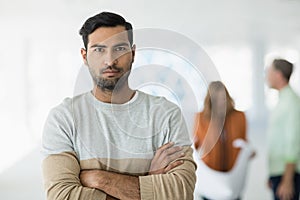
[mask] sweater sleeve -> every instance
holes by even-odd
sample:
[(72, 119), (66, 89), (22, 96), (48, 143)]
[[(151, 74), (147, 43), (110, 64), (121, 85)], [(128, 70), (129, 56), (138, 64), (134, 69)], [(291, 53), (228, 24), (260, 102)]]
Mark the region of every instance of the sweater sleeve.
[(176, 108), (172, 113), (169, 122), (170, 137), (169, 140), (173, 142), (177, 145), (184, 146), (185, 156), (179, 159), (184, 161), (183, 164), (173, 169), (166, 174), (153, 175), (149, 176), (140, 176), (139, 179), (140, 183), (141, 199), (144, 200), (159, 200), (164, 199), (181, 200), (183, 199), (188, 200), (193, 199), (194, 188), (196, 181), (196, 174), (195, 176), (196, 165), (193, 159), (193, 151), (191, 147), (191, 142), (185, 122), (183, 117), (179, 108)]
[(183, 199), (188, 200), (192, 200), (193, 196), (196, 179), (195, 170), (196, 170), (196, 166), (193, 160), (191, 147), (185, 147), (186, 151), (186, 156), (180, 159), (185, 161), (183, 164), (173, 169), (166, 174), (153, 175), (149, 176), (140, 176), (139, 179), (140, 183), (141, 199), (144, 200), (159, 200), (164, 199), (181, 200)]
[(107, 195), (100, 190), (92, 189), (87, 187), (83, 187), (80, 182), (79, 176), (80, 172), (80, 167), (77, 159), (74, 153), (70, 152), (63, 152), (65, 153), (55, 154), (51, 155), (44, 159), (42, 166), (43, 170), (44, 184), (46, 191), (47, 196), (47, 200), (87, 200), (85, 199), (94, 200), (105, 200)]
[(80, 170), (80, 165), (73, 147), (73, 143), (72, 139), (73, 135), (72, 115), (67, 109), (60, 107), (52, 110), (49, 115), (46, 121), (43, 133), (42, 144), (42, 151), (45, 158), (43, 161), (42, 165), (44, 184), (47, 195), (47, 200), (81, 200), (85, 199), (98, 200), (106, 200), (106, 194), (100, 191), (82, 186), (79, 178)]

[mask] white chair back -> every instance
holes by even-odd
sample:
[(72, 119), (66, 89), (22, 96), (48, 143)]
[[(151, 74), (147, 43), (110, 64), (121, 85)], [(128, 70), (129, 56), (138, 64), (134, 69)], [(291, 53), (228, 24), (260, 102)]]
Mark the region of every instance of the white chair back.
[(233, 142), (233, 146), (237, 148), (241, 148), (237, 159), (234, 166), (230, 171), (226, 172), (222, 172), (214, 170), (210, 168), (203, 162), (195, 150), (194, 153), (194, 158), (197, 165), (197, 169), (196, 173), (197, 175), (197, 179), (194, 196), (195, 196), (195, 200), (200, 199), (200, 196), (204, 196), (207, 198), (217, 200), (230, 200), (238, 198), (241, 194), (243, 190), (245, 184), (247, 171), (250, 158), (253, 152), (253, 148), (245, 141), (241, 139), (237, 139)]

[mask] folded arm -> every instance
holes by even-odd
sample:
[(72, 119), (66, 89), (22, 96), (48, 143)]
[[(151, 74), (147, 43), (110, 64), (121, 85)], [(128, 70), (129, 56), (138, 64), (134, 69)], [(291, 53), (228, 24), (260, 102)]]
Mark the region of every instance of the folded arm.
[(134, 176), (127, 175), (101, 170), (83, 170), (80, 176), (81, 181), (83, 185), (91, 188), (95, 188), (102, 191), (111, 196), (118, 199), (131, 200), (140, 200), (140, 192), (139, 181), (138, 177)]
[(70, 152), (65, 152), (59, 154), (49, 155), (43, 162), (43, 170), (44, 182), (47, 195), (47, 200), (84, 200), (89, 199), (94, 200), (105, 200), (110, 198), (102, 191), (82, 186), (79, 178), (80, 168), (78, 161), (74, 153)]
[[(90, 170), (82, 171), (80, 177), (82, 184), (88, 187), (99, 189), (112, 196), (119, 199), (152, 199), (150, 200), (157, 199), (193, 199), (194, 186), (196, 181), (195, 172), (196, 167), (192, 158), (192, 149), (189, 147), (184, 147), (185, 153), (181, 154), (181, 148), (175, 147), (178, 149), (169, 148), (169, 151), (165, 151), (164, 146), (156, 153), (150, 168), (154, 169), (150, 175), (137, 177), (100, 170)], [(168, 161), (171, 157), (172, 161)], [(169, 153), (162, 153), (167, 152)]]
[(183, 199), (188, 200), (193, 199), (193, 195), (196, 179), (195, 171), (196, 169), (196, 165), (193, 160), (192, 153), (192, 148), (188, 146), (189, 147), (184, 147), (185, 153), (184, 157), (177, 159), (182, 161), (183, 159), (184, 163), (171, 170), (165, 174), (161, 174), (149, 176), (140, 176), (139, 179), (140, 183), (141, 199), (145, 200), (162, 199), (168, 199), (179, 200)]

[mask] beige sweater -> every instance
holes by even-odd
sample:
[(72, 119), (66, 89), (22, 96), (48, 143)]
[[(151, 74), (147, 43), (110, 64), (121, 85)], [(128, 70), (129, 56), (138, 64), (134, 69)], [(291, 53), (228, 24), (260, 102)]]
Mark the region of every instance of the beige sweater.
[[(57, 199), (70, 199), (74, 200), (81, 199), (89, 199), (106, 200), (106, 194), (100, 190), (84, 187), (80, 183), (79, 175), (81, 170), (90, 169), (98, 169), (139, 176), (141, 199), (158, 200), (168, 199), (177, 200), (192, 199), (196, 180), (195, 172), (196, 166), (192, 157), (191, 143), (184, 120), (178, 107), (161, 97), (156, 97), (137, 91), (135, 97), (124, 105), (114, 105), (100, 102), (89, 92), (65, 101), (51, 111), (46, 122), (43, 135), (43, 152), (45, 156), (43, 163), (43, 174), (48, 200)], [(162, 145), (172, 141), (177, 145), (185, 146), (186, 154), (183, 158), (184, 163), (165, 174), (157, 175), (147, 175), (151, 161), (157, 149)]]

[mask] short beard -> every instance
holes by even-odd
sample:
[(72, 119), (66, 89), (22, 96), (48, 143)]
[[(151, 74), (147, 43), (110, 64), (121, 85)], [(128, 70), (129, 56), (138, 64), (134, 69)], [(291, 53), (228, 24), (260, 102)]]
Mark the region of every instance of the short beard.
[(114, 90), (117, 91), (118, 91), (126, 85), (126, 82), (128, 82), (128, 80), (130, 72), (126, 72), (123, 76), (119, 78), (109, 79), (104, 78), (96, 76), (95, 78), (93, 75), (93, 80), (96, 86), (103, 91), (113, 92)]
[(98, 78), (96, 79), (98, 80), (94, 80), (94, 81), (99, 89), (103, 90), (104, 91), (112, 91), (114, 90), (116, 85), (119, 80), (119, 78), (108, 80), (110, 79)]
[(113, 92), (114, 90), (117, 91), (121, 89), (128, 80), (129, 74), (130, 74), (130, 70), (124, 74), (123, 75), (122, 77), (111, 79), (107, 78), (103, 78), (100, 76), (104, 71), (108, 69), (108, 68), (118, 70), (121, 74), (123, 71), (123, 69), (116, 66), (109, 66), (100, 71), (100, 75), (99, 76), (97, 75), (98, 73), (93, 69), (89, 67), (89, 70), (92, 77), (94, 83), (97, 87), (103, 91)]

